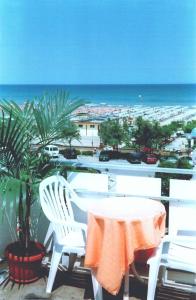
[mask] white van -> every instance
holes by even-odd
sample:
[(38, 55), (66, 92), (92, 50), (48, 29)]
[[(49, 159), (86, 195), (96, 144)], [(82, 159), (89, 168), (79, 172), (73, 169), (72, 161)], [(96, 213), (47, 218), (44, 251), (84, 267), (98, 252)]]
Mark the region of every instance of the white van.
[(49, 157), (54, 158), (58, 158), (59, 154), (59, 148), (57, 146), (53, 145), (48, 145), (43, 149), (43, 153), (48, 155)]

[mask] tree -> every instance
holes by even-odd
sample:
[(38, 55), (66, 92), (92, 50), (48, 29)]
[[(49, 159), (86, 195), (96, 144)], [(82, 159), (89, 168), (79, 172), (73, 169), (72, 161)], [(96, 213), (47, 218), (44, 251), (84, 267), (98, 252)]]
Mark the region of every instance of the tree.
[(69, 122), (68, 122), (66, 127), (64, 129), (63, 127), (62, 134), (62, 138), (68, 139), (67, 140), (68, 142), (71, 149), (71, 145), (72, 141), (76, 139), (76, 140), (80, 140), (80, 135), (79, 130), (76, 124), (71, 121)]
[(136, 120), (135, 129), (133, 134), (135, 138), (136, 144), (138, 144), (141, 148), (141, 146), (152, 147), (153, 143), (153, 134), (154, 136), (153, 126), (151, 122), (147, 120), (145, 120), (141, 117), (138, 117)]
[(186, 126), (185, 124), (183, 128), (186, 133), (191, 133), (192, 129), (195, 128), (196, 128), (196, 120), (192, 120), (192, 121), (187, 122)]
[[(4, 157), (0, 162), (1, 167), (0, 170), (0, 200), (2, 209), (0, 213), (3, 214), (3, 208), (16, 209), (18, 216), (18, 226), (19, 240), (21, 247), (26, 254), (30, 249), (30, 224), (31, 206), (36, 199), (37, 185), (46, 173), (45, 162), (45, 157), (37, 155), (39, 150), (31, 152), (31, 145), (36, 137), (41, 147), (43, 147), (55, 140), (60, 138), (62, 134), (62, 130), (70, 121), (71, 113), (85, 102), (78, 100), (70, 100), (69, 95), (62, 91), (52, 96), (47, 95), (35, 101), (31, 101), (26, 103), (23, 108), (19, 107), (16, 103), (4, 100), (0, 101), (1, 114), (0, 135), (0, 148), (3, 153), (0, 158)], [(12, 190), (14, 197), (8, 197)]]
[(169, 124), (164, 126), (166, 126), (167, 127), (171, 134), (172, 134), (178, 130), (179, 128), (183, 128), (184, 124), (184, 122), (182, 121), (173, 121)]
[(108, 119), (108, 120), (102, 123), (101, 122), (99, 133), (100, 138), (105, 145), (108, 145), (118, 149), (119, 143), (120, 145), (123, 141), (124, 135), (123, 127), (117, 119)]
[(125, 143), (126, 147), (130, 147), (131, 145), (132, 131), (129, 123), (126, 118), (124, 119), (123, 120), (123, 125), (122, 123), (123, 131), (123, 142)]
[(179, 122), (173, 122), (170, 124), (162, 126), (160, 126), (160, 123), (156, 121), (151, 122), (148, 120), (144, 120), (141, 116), (136, 119), (135, 129), (133, 133), (136, 140), (136, 145), (137, 143), (140, 147), (142, 146), (157, 148), (161, 146), (179, 127), (183, 123)]

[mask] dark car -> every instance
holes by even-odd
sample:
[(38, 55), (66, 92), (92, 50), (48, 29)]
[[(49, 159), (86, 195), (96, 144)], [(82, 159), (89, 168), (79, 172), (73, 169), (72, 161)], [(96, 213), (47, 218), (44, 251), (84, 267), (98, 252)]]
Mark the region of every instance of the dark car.
[(60, 154), (62, 154), (66, 157), (64, 158), (71, 159), (76, 159), (77, 157), (77, 152), (75, 148), (66, 148), (68, 149), (60, 150)]
[(99, 161), (109, 161), (110, 160), (110, 156), (109, 152), (111, 151), (101, 151), (99, 155)]
[(134, 164), (140, 164), (144, 156), (144, 153), (142, 152), (134, 152), (127, 154), (127, 161)]
[(115, 150), (103, 150), (102, 152), (101, 150), (99, 157), (99, 161), (109, 161), (111, 159), (126, 159), (127, 157), (127, 153), (123, 153), (119, 151)]
[(142, 161), (148, 164), (156, 164), (158, 160), (157, 156), (153, 154), (147, 154), (143, 156)]

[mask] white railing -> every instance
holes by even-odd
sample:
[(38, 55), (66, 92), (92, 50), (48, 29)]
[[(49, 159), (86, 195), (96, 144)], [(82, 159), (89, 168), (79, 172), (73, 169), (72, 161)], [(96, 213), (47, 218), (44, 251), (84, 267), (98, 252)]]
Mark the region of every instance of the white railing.
[[(112, 173), (113, 170), (117, 170), (128, 171), (133, 172), (133, 171), (142, 173), (151, 172), (167, 173), (176, 174), (187, 174), (191, 175), (196, 176), (196, 167), (195, 167), (192, 169), (169, 168), (165, 168), (156, 166), (136, 165), (127, 165), (123, 164), (123, 165), (112, 163), (108, 164), (108, 163), (101, 162), (103, 163), (87, 162), (83, 162), (79, 165), (81, 166), (102, 170), (104, 171), (107, 170)], [(77, 167), (77, 163), (73, 163), (73, 167), (75, 164)]]
[[(133, 175), (153, 177), (155, 176), (155, 173), (180, 174), (189, 175), (193, 175), (191, 180), (196, 180), (196, 166), (192, 169), (165, 168), (149, 165), (151, 166), (141, 165), (130, 165), (115, 163), (109, 163), (100, 162), (102, 163), (96, 162), (83, 162), (79, 164), (80, 168), (81, 167), (96, 169), (108, 174), (110, 180), (114, 180), (115, 182), (114, 175), (119, 173), (115, 173), (121, 170), (121, 174), (128, 176), (133, 176)], [(125, 196), (125, 194), (116, 192), (111, 189), (107, 192), (89, 192), (81, 189), (77, 189), (77, 192), (83, 194), (93, 194), (97, 196), (103, 197), (112, 196)], [(155, 200), (168, 201), (182, 201), (177, 198), (174, 198), (170, 196), (166, 196), (154, 197), (151, 196), (150, 198)], [(126, 196), (133, 197), (139, 197), (140, 199), (141, 195), (129, 194), (126, 193)], [(73, 162), (72, 166), (78, 166), (78, 163), (79, 162)], [(149, 198), (149, 197), (142, 194), (142, 198)], [(186, 199), (187, 203), (195, 200)]]

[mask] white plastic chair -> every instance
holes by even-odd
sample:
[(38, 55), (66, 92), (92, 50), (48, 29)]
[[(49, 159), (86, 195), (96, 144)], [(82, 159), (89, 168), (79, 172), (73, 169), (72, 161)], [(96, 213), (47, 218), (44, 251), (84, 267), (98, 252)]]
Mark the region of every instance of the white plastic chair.
[(131, 176), (117, 175), (116, 178), (116, 185), (115, 192), (118, 193), (126, 195), (146, 196), (157, 197), (161, 196), (161, 179), (159, 178), (145, 177), (135, 176)]
[[(167, 278), (168, 273), (167, 268), (185, 271), (195, 274), (195, 281), (196, 279), (196, 227), (195, 223), (196, 207), (196, 202), (194, 203), (196, 199), (195, 190), (196, 192), (196, 181), (194, 180), (189, 181), (185, 180), (170, 180), (170, 197), (179, 199), (179, 201), (171, 201), (169, 204), (169, 235), (164, 237), (162, 243), (156, 252), (155, 256), (150, 258), (148, 261), (149, 267), (149, 272), (148, 289), (147, 300), (152, 300), (154, 299), (158, 275), (160, 266), (163, 266), (162, 281), (164, 285), (172, 286), (173, 284)], [(196, 293), (196, 286), (181, 284), (176, 283), (175, 287), (187, 289)]]
[[(73, 205), (75, 209), (75, 204), (74, 206), (73, 202), (76, 203), (77, 201), (77, 206), (78, 206), (83, 209), (82, 210), (86, 211), (86, 201), (82, 200), (81, 198), (85, 197), (86, 198), (92, 198), (91, 192), (93, 192), (93, 198), (99, 198), (99, 192), (106, 193), (108, 192), (108, 175), (106, 174), (87, 173), (81, 172), (68, 172), (67, 181), (67, 186), (69, 190), (69, 194), (66, 196), (69, 196), (72, 202), (72, 207)], [(44, 244), (48, 253), (51, 249), (52, 245), (52, 235), (53, 231), (52, 226), (50, 223), (47, 233), (45, 237)], [(76, 208), (77, 209), (77, 213), (78, 219), (84, 220), (84, 212)]]
[(183, 230), (196, 230), (196, 225), (193, 221), (196, 215), (196, 180), (185, 180), (171, 179), (170, 182), (170, 197), (175, 198), (176, 198), (180, 201), (171, 201), (169, 204), (169, 234), (171, 235), (175, 234), (178, 229), (183, 228)]
[(68, 172), (68, 175), (67, 180), (70, 184), (73, 189), (76, 190), (83, 192), (108, 192), (108, 175), (106, 174), (87, 173), (83, 172)]
[[(51, 293), (58, 266), (62, 256), (63, 252), (69, 253), (73, 253), (81, 256), (85, 254), (85, 244), (87, 224), (77, 222), (74, 218), (70, 197), (78, 197), (71, 188), (67, 182), (62, 176), (56, 175), (57, 176), (52, 176), (45, 179), (40, 183), (39, 189), (41, 206), (46, 216), (49, 220), (53, 231), (54, 239), (53, 252), (52, 256), (51, 263), (47, 285), (46, 290), (47, 293)], [(102, 290), (92, 273), (92, 278), (94, 294), (96, 300), (102, 300)]]

